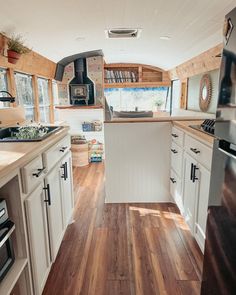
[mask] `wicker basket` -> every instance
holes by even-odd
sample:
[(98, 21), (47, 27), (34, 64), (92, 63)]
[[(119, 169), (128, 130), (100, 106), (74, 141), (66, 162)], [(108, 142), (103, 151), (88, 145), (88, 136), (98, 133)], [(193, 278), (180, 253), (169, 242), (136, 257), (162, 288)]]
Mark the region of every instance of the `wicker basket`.
[(88, 143), (84, 143), (86, 144), (73, 144), (71, 145), (72, 157), (72, 165), (75, 167), (80, 167), (85, 166), (89, 164), (88, 149)]

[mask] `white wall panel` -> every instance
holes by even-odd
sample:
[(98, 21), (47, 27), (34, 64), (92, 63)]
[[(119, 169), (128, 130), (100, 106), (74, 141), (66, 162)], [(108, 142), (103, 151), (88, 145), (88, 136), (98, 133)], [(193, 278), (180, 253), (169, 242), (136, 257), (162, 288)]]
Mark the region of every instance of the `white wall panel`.
[(153, 123), (105, 123), (105, 145), (106, 149), (105, 170), (105, 175), (106, 203), (133, 202), (166, 202), (170, 201), (169, 183), (170, 166), (171, 122), (157, 122)]

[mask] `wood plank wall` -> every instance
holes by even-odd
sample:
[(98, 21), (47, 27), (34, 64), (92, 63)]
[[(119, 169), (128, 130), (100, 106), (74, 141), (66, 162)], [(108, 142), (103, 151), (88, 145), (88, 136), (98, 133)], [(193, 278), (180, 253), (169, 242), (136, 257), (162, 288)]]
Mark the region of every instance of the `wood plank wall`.
[(217, 69), (220, 67), (221, 58), (220, 57), (222, 50), (223, 46), (224, 45), (220, 44), (206, 51), (176, 67), (170, 70), (169, 71), (169, 75), (171, 78), (171, 80), (178, 79), (182, 80), (190, 77), (196, 75)]
[[(32, 83), (35, 102), (35, 117), (36, 121), (40, 121), (39, 114), (39, 107), (38, 100), (39, 102), (38, 93), (38, 89), (37, 78), (39, 77), (44, 78), (49, 80), (48, 87), (50, 99), (50, 123), (53, 123), (54, 118), (53, 109), (52, 85), (52, 81), (54, 78), (56, 67), (56, 63), (44, 57), (36, 52), (32, 50), (29, 54), (23, 54), (17, 62), (16, 64), (12, 64), (8, 62), (7, 54), (7, 50), (3, 48), (0, 55), (0, 67), (7, 69), (8, 85), (8, 89), (10, 93), (14, 96), (16, 96), (16, 88), (14, 76), (14, 72), (20, 72), (25, 74), (32, 75)], [(7, 43), (1, 40), (7, 38), (0, 34), (0, 43)], [(15, 102), (12, 106), (16, 106)]]
[(180, 102), (180, 108), (187, 109), (188, 101), (187, 93), (188, 85), (188, 78), (197, 75), (205, 73), (214, 70), (219, 69), (221, 60), (221, 55), (223, 44), (220, 44), (216, 46), (181, 64), (173, 69), (169, 70), (169, 75), (172, 80), (178, 79), (181, 81)]

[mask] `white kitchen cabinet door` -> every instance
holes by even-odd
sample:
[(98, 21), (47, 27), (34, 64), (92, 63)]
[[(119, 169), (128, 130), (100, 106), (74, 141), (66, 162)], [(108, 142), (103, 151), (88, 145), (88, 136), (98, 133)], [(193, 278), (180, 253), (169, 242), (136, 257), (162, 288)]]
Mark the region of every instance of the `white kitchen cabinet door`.
[(54, 262), (59, 249), (64, 233), (63, 216), (63, 207), (61, 190), (60, 175), (60, 168), (58, 164), (46, 177), (45, 182), (46, 187), (48, 187), (47, 194), (48, 199), (50, 199), (50, 203), (47, 203), (48, 222), (49, 232), (50, 244), (52, 262), (53, 260)]
[(184, 186), (183, 190), (184, 202), (184, 217), (191, 230), (192, 234), (194, 234), (195, 216), (195, 210), (196, 196), (198, 185), (198, 183), (197, 179), (194, 179), (194, 169), (196, 175), (197, 169), (197, 162), (191, 157), (187, 154), (185, 152), (184, 157)]
[(173, 170), (171, 168), (170, 185), (170, 189), (171, 195), (179, 209), (181, 213), (182, 215), (184, 211), (183, 202), (182, 185), (182, 184), (181, 180)]
[(210, 171), (209, 171), (204, 167), (202, 165), (198, 165), (199, 167), (199, 185), (197, 198), (196, 211), (196, 219), (195, 234), (195, 238), (197, 241), (202, 252), (204, 252), (205, 238), (206, 229), (207, 213), (209, 195), (210, 181)]
[(62, 197), (63, 211), (63, 215), (64, 229), (65, 229), (71, 220), (73, 212), (74, 205), (73, 190), (72, 168), (72, 162), (71, 153), (69, 152), (63, 159), (60, 166), (61, 170), (61, 189)]
[(25, 203), (27, 222), (28, 232), (29, 236), (30, 252), (31, 261), (33, 276), (33, 281), (34, 285), (35, 295), (38, 295), (42, 293), (43, 289), (51, 267), (50, 255), (48, 235), (47, 219), (46, 212), (45, 194), (43, 190), (43, 183), (41, 183), (31, 194), (26, 200)]

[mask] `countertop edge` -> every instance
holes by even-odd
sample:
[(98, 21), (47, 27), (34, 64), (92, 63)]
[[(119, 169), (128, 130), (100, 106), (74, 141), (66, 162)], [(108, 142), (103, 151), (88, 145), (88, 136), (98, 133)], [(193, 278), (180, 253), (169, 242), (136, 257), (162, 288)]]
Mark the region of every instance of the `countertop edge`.
[(118, 123), (116, 124), (123, 123), (143, 123), (160, 122), (164, 122), (183, 121), (198, 121), (205, 120), (202, 118), (184, 117), (161, 117), (157, 118), (122, 118), (110, 120), (105, 120), (104, 123), (107, 124), (111, 124)]

